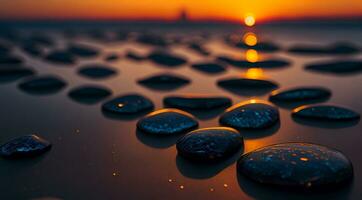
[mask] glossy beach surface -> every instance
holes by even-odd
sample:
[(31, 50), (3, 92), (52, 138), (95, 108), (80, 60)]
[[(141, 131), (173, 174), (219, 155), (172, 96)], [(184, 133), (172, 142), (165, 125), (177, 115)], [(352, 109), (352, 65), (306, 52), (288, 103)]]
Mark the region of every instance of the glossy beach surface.
[[(234, 77), (272, 80), (278, 84), (280, 90), (286, 90), (291, 88), (316, 86), (330, 89), (332, 96), (322, 102), (345, 107), (362, 114), (361, 98), (362, 70), (353, 73), (333, 74), (305, 70), (306, 65), (325, 61), (348, 60), (362, 60), (362, 26), (354, 24), (340, 25), (272, 25), (249, 28), (233, 25), (196, 26), (192, 25), (170, 26), (162, 25), (152, 26), (148, 25), (131, 27), (110, 25), (94, 27), (90, 26), (65, 28), (34, 27), (28, 26), (13, 28), (20, 35), (45, 35), (51, 37), (54, 44), (44, 48), (45, 53), (55, 49), (62, 49), (72, 43), (87, 45), (97, 49), (99, 53), (88, 57), (76, 56), (76, 61), (64, 64), (50, 62), (45, 59), (27, 54), (17, 45), (13, 45), (11, 54), (24, 59), (23, 65), (32, 69), (37, 73), (34, 77), (47, 76), (55, 76), (62, 79), (66, 84), (62, 89), (40, 95), (22, 91), (17, 85), (28, 78), (0, 82), (1, 105), (0, 120), (0, 143), (4, 143), (14, 138), (24, 135), (36, 134), (52, 143), (52, 149), (39, 157), (26, 159), (12, 160), (0, 158), (0, 199), (35, 199), (47, 197), (62, 199), (228, 199), (312, 199), (359, 199), (362, 195), (362, 178), (361, 135), (362, 125), (359, 121), (327, 124), (294, 119), (291, 115), (293, 107), (274, 104), (280, 111), (280, 124), (262, 131), (243, 130), (244, 148), (228, 159), (218, 163), (196, 164), (178, 156), (175, 144), (182, 134), (169, 137), (159, 137), (142, 133), (136, 130), (136, 124), (146, 113), (135, 116), (114, 117), (102, 112), (102, 104), (119, 96), (136, 93), (148, 98), (155, 104), (155, 111), (164, 108), (163, 97), (173, 95), (196, 94), (227, 97), (235, 104), (253, 99), (268, 101), (271, 91), (234, 93), (217, 85), (218, 80)], [(241, 155), (266, 146), (287, 142), (305, 142), (323, 145), (341, 151), (351, 160), (354, 170), (354, 178), (351, 183), (337, 189), (305, 193), (267, 187), (253, 182), (245, 177), (237, 175), (236, 162)], [(130, 59), (126, 54), (132, 52), (143, 58), (153, 51), (167, 49), (159, 42), (136, 42), (135, 37), (146, 30), (162, 37), (181, 37), (184, 43), (168, 45), (167, 52), (184, 58), (187, 62), (175, 67), (161, 65), (149, 59)], [(241, 68), (224, 63), (226, 71), (215, 74), (208, 74), (193, 68), (191, 64), (202, 63), (214, 63), (220, 55), (235, 59), (256, 61), (278, 59), (290, 62), (288, 66), (268, 68)], [(327, 46), (339, 42), (350, 44), (360, 49), (359, 53), (343, 55), (298, 54), (286, 51), (294, 45), (318, 45)], [(136, 81), (165, 73), (169, 73), (188, 78), (190, 82), (180, 87), (169, 89), (157, 89), (146, 87)], [(248, 32), (253, 34), (262, 42), (271, 42), (279, 47), (278, 51), (268, 52), (260, 51), (256, 48), (236, 48), (225, 42), (225, 38), (233, 34), (241, 38)], [(97, 102), (90, 104), (81, 103), (70, 98), (68, 94), (73, 89), (89, 85), (107, 88), (112, 94)], [(204, 111), (191, 112), (199, 122), (199, 128), (215, 127), (220, 126), (219, 119), (224, 109), (212, 109)], [(101, 64), (112, 69), (117, 73), (99, 79), (91, 79), (78, 73), (81, 67), (93, 64)], [(190, 49), (185, 41), (198, 41), (211, 55), (206, 55), (194, 49)], [(120, 32), (126, 32), (128, 40), (109, 40), (99, 36), (104, 33), (111, 36)], [(111, 60), (105, 59), (110, 55), (116, 55)]]

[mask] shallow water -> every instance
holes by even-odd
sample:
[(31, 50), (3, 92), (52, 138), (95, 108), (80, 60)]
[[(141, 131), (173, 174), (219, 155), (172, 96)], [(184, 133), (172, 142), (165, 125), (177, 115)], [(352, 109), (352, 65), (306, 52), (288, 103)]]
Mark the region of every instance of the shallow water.
[[(43, 197), (56, 197), (62, 199), (258, 199), (284, 199), (301, 198), (306, 195), (311, 198), (346, 199), (357, 199), (362, 196), (362, 158), (360, 154), (362, 139), (361, 135), (362, 123), (339, 126), (326, 126), (318, 123), (308, 124), (295, 121), (290, 114), (290, 109), (280, 107), (281, 123), (271, 129), (255, 133), (245, 133), (244, 149), (245, 153), (264, 146), (284, 142), (307, 142), (320, 144), (340, 150), (352, 161), (354, 168), (354, 179), (351, 184), (339, 189), (307, 194), (263, 187), (237, 175), (235, 161), (242, 152), (219, 164), (193, 164), (178, 156), (174, 145), (178, 137), (159, 138), (135, 132), (138, 119), (133, 117), (118, 119), (110, 118), (101, 111), (101, 104), (119, 95), (137, 92), (149, 98), (155, 103), (156, 109), (163, 108), (163, 97), (171, 94), (197, 93), (231, 97), (234, 104), (253, 98), (267, 100), (269, 95), (253, 97), (236, 95), (217, 86), (217, 80), (233, 76), (261, 77), (276, 81), (282, 89), (300, 86), (320, 86), (328, 88), (332, 91), (332, 96), (326, 103), (344, 106), (362, 114), (361, 73), (340, 76), (310, 72), (303, 69), (304, 65), (318, 61), (334, 59), (341, 56), (300, 56), (281, 51), (274, 53), (259, 53), (259, 58), (284, 58), (292, 62), (291, 66), (279, 69), (249, 70), (228, 66), (225, 73), (214, 75), (207, 75), (191, 68), (191, 63), (211, 61), (218, 55), (226, 55), (241, 59), (245, 59), (245, 50), (230, 47), (223, 41), (223, 36), (233, 32), (241, 35), (247, 31), (253, 31), (261, 41), (272, 41), (284, 48), (297, 44), (329, 44), (340, 41), (352, 43), (362, 48), (362, 27), (341, 27), (269, 26), (240, 31), (237, 27), (222, 27), (218, 30), (210, 29), (166, 28), (154, 29), (162, 34), (166, 32), (186, 36), (207, 32), (212, 36), (205, 44), (211, 53), (211, 57), (205, 57), (178, 45), (170, 46), (172, 51), (188, 58), (189, 63), (176, 68), (163, 67), (148, 61), (132, 61), (123, 56), (130, 49), (142, 55), (149, 53), (152, 47), (131, 42), (99, 42), (80, 35), (74, 41), (102, 48), (101, 54), (94, 58), (82, 58), (77, 64), (66, 66), (58, 65), (25, 55), (17, 48), (14, 53), (26, 58), (26, 65), (30, 66), (40, 75), (56, 75), (64, 79), (68, 84), (66, 88), (54, 94), (41, 96), (25, 93), (18, 89), (17, 85), (21, 80), (8, 83), (0, 83), (1, 102), (0, 125), (0, 143), (18, 136), (35, 133), (52, 142), (53, 146), (51, 150), (40, 157), (23, 160), (10, 160), (0, 159), (0, 199), (29, 199)], [(137, 83), (137, 80), (163, 72), (170, 72), (181, 75), (185, 75), (193, 81), (189, 85), (170, 91), (151, 90)], [(99, 103), (93, 105), (81, 104), (69, 98), (67, 94), (73, 88), (89, 84), (96, 84), (112, 89), (113, 95)], [(118, 70), (117, 75), (101, 80), (94, 80), (79, 76), (77, 72), (80, 66), (94, 63), (104, 63)], [(33, 29), (29, 27), (20, 30), (22, 34), (28, 34), (32, 31), (46, 33), (54, 37), (59, 48), (67, 43), (58, 30)], [(199, 122), (201, 128), (218, 126), (218, 113), (202, 113)], [(122, 58), (108, 64), (103, 58), (112, 53), (120, 54)], [(362, 58), (362, 53), (342, 58)]]

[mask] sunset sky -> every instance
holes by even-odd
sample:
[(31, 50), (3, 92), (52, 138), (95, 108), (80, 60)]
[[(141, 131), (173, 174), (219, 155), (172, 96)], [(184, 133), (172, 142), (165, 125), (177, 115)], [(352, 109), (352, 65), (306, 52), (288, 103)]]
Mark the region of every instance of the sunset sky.
[(137, 1), (133, 0), (35, 0), (0, 0), (1, 5), (0, 10), (0, 18), (3, 19), (162, 19), (169, 20), (176, 19), (182, 9), (186, 10), (190, 19), (209, 19), (232, 20), (240, 20), (248, 13), (252, 14), (259, 20), (284, 19), (289, 19), (311, 17), (335, 18), (352, 17), (362, 17), (362, 0), (305, 0), (301, 1), (289, 0), (252, 0), (248, 1), (244, 0), (141, 0)]

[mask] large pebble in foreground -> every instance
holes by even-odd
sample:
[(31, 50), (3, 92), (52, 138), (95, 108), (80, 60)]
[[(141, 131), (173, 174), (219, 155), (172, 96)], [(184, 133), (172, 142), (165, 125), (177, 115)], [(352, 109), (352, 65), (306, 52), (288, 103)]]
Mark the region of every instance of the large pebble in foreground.
[(261, 129), (270, 127), (276, 124), (279, 120), (279, 112), (277, 108), (263, 101), (250, 100), (250, 101), (240, 103), (233, 106), (226, 110), (226, 112), (220, 117), (219, 122), (223, 125), (232, 127), (238, 129)]
[(198, 123), (196, 119), (190, 114), (186, 112), (176, 109), (164, 109), (153, 112), (146, 116), (137, 123), (137, 128), (141, 131), (147, 133), (158, 135), (169, 135), (183, 133), (187, 132), (194, 129), (198, 127)]
[(279, 144), (262, 148), (244, 155), (240, 158), (237, 164), (238, 173), (243, 175), (257, 182), (265, 184), (306, 189), (316, 188), (336, 185), (350, 180), (353, 176), (353, 170), (352, 165), (348, 158), (340, 152), (330, 148), (318, 145), (305, 143), (287, 143), (283, 144)]
[(238, 151), (243, 145), (243, 138), (237, 130), (231, 128), (223, 127), (216, 127), (212, 128), (199, 129), (189, 133), (180, 139), (177, 143), (176, 147), (179, 155), (191, 160), (202, 161), (216, 161), (224, 159), (232, 155)]
[(332, 121), (341, 121), (352, 120), (356, 120), (360, 118), (360, 115), (354, 111), (351, 110), (346, 108), (336, 106), (328, 105), (315, 105), (311, 106), (304, 106), (294, 109), (292, 113), (292, 116), (301, 118), (317, 120)]
[(22, 136), (12, 140), (0, 146), (0, 154), (1, 156), (9, 158), (22, 157), (34, 156), (42, 153), (50, 149), (51, 147), (51, 143), (42, 138), (38, 136), (34, 135), (25, 135), (27, 136)]

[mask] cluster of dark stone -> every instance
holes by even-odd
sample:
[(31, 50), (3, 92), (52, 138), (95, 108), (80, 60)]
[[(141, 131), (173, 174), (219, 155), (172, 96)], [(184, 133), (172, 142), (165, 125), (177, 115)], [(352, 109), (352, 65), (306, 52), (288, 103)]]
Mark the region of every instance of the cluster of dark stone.
[[(117, 118), (142, 117), (137, 124), (137, 130), (146, 134), (161, 136), (160, 140), (169, 136), (183, 134), (175, 144), (179, 155), (194, 162), (219, 162), (234, 155), (243, 148), (243, 131), (252, 132), (271, 128), (280, 122), (278, 108), (267, 102), (255, 100), (240, 103), (232, 106), (232, 101), (228, 97), (214, 96), (186, 95), (168, 96), (164, 100), (165, 109), (153, 111), (155, 107), (151, 100), (139, 94), (127, 94), (112, 99), (102, 104), (102, 112), (108, 117)], [(352, 164), (345, 155), (336, 150), (315, 144), (301, 143), (284, 143), (258, 149), (241, 156), (237, 163), (238, 173), (260, 183), (306, 189), (323, 187), (340, 184), (349, 181), (353, 176)], [(268, 100), (281, 107), (285, 106), (294, 108), (291, 114), (294, 120), (318, 121), (332, 123), (358, 121), (360, 117), (358, 113), (343, 107), (325, 104), (307, 105), (318, 102), (323, 102), (331, 97), (331, 93), (328, 89), (319, 87), (304, 87), (281, 91), (273, 91)], [(65, 50), (43, 51), (56, 43), (47, 36), (38, 35), (23, 39), (15, 38), (13, 40), (21, 43), (22, 50), (31, 56), (43, 58), (49, 62), (61, 64), (75, 64), (78, 58), (97, 57), (101, 52), (97, 48), (76, 44), (69, 44)], [(7, 158), (14, 158), (34, 156), (45, 152), (51, 148), (51, 143), (36, 135), (26, 135), (11, 140), (0, 146), (0, 155)], [(194, 63), (191, 68), (204, 73), (215, 74), (224, 72), (227, 65), (244, 68), (256, 66), (263, 68), (279, 68), (288, 66), (290, 62), (285, 60), (273, 59), (253, 63), (243, 60), (238, 60), (224, 56), (218, 56), (216, 62)], [(234, 93), (250, 96), (250, 88), (258, 94), (265, 94), (278, 88), (278, 84), (270, 80), (233, 77), (219, 80), (216, 85)], [(12, 46), (0, 44), (0, 65), (7, 65), (0, 68), (0, 80), (14, 80), (36, 74), (32, 69), (23, 65), (23, 60), (11, 53)], [(26, 79), (17, 85), (23, 91), (35, 94), (49, 94), (63, 89), (68, 83), (56, 76), (44, 75)], [(91, 104), (99, 102), (111, 95), (111, 90), (95, 85), (86, 85), (71, 90), (68, 94), (70, 98), (80, 103)], [(162, 90), (174, 89), (191, 82), (188, 78), (168, 73), (154, 76), (139, 80), (138, 83), (151, 89)], [(137, 61), (149, 60), (161, 66), (176, 67), (186, 64), (187, 60), (181, 56), (158, 50), (144, 56), (131, 51), (126, 54), (126, 58)], [(306, 70), (337, 74), (348, 74), (362, 71), (362, 61), (337, 61), (307, 65)], [(349, 45), (338, 44), (328, 47), (302, 46), (292, 47), (288, 51), (292, 53), (307, 54), (354, 54), (359, 50)], [(199, 122), (191, 113), (195, 110), (208, 111), (219, 108), (226, 109), (219, 119), (220, 127), (198, 129)], [(92, 64), (81, 67), (78, 71), (79, 75), (93, 79), (100, 79), (116, 75), (117, 70), (105, 65)], [(185, 42), (176, 38), (168, 39), (152, 34), (141, 34), (133, 40), (142, 44), (163, 47), (173, 44)], [(211, 53), (199, 42), (186, 42), (190, 49), (207, 57)], [(252, 48), (260, 51), (271, 52), (281, 50), (278, 46), (272, 43), (262, 42)], [(91, 37), (106, 41), (108, 36), (98, 32), (90, 32)], [(111, 54), (104, 58), (108, 61), (117, 60), (119, 55)], [(227, 42), (238, 48), (251, 48), (244, 44)], [(116, 37), (121, 40), (128, 38), (127, 34), (120, 34)]]

